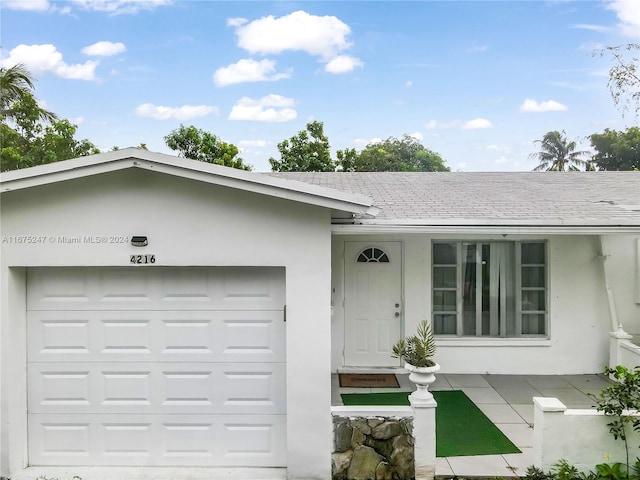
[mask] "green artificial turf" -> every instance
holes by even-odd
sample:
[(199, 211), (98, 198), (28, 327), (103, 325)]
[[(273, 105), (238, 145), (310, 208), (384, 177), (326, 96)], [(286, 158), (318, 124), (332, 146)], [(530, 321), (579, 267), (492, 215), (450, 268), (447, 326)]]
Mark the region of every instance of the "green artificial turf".
[[(438, 404), (436, 411), (436, 457), (504, 454), (521, 452), (484, 414), (462, 391), (433, 391), (433, 395)], [(391, 393), (341, 394), (344, 405), (409, 405), (408, 392), (393, 392)]]

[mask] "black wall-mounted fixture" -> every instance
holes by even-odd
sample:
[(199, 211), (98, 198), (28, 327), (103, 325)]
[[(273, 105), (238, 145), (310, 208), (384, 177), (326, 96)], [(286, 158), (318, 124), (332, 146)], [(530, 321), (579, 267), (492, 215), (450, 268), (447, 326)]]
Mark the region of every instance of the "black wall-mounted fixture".
[(132, 236), (131, 239), (131, 245), (138, 247), (148, 246), (148, 241), (146, 236)]

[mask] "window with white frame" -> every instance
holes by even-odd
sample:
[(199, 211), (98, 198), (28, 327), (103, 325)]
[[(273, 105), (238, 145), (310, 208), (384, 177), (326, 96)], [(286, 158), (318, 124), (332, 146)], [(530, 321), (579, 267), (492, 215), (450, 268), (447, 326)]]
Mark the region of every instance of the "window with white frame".
[(547, 336), (547, 254), (546, 243), (542, 241), (506, 242), (483, 241), (440, 241), (432, 243), (432, 304), (434, 334), (476, 337), (502, 337)]

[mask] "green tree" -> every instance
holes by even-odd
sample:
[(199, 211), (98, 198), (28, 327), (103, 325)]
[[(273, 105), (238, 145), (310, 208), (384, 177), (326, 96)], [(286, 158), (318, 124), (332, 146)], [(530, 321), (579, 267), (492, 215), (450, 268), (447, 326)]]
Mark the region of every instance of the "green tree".
[(65, 119), (54, 121), (47, 125), (47, 120), (42, 117), (41, 110), (32, 94), (28, 92), (23, 92), (19, 101), (15, 102), (11, 105), (11, 120), (4, 116), (0, 124), (0, 170), (4, 171), (44, 164), (96, 153), (100, 153), (98, 148), (87, 139), (80, 140), (74, 139), (78, 128)]
[(284, 172), (306, 171), (307, 172), (330, 172), (335, 171), (335, 163), (331, 158), (330, 145), (327, 137), (324, 133), (323, 127), (323, 123), (319, 121), (312, 121), (306, 125), (306, 129), (299, 132), (288, 140), (285, 140), (278, 144), (278, 149), (280, 153), (280, 159), (269, 158), (269, 162), (273, 171)]
[(390, 137), (382, 142), (369, 144), (355, 158), (345, 157), (349, 162), (345, 162), (339, 158), (339, 166), (346, 171), (368, 172), (381, 171), (428, 172), (450, 171), (445, 162), (439, 154), (428, 149), (415, 138), (405, 134), (401, 139)]
[[(26, 95), (31, 95), (34, 89), (34, 80), (27, 68), (23, 64), (19, 63), (9, 68), (0, 67), (0, 119), (2, 122), (15, 120), (15, 107), (25, 100), (22, 98)], [(57, 118), (55, 114), (39, 107), (34, 111), (38, 116), (40, 120), (47, 121), (52, 121)]]
[(252, 170), (252, 166), (243, 162), (242, 158), (238, 157), (239, 150), (235, 145), (222, 141), (215, 135), (209, 132), (199, 129), (192, 125), (187, 127), (180, 125), (180, 127), (171, 131), (164, 139), (167, 146), (173, 150), (178, 151), (180, 156), (187, 158), (244, 170)]
[(576, 142), (567, 140), (566, 134), (563, 129), (563, 132), (555, 131), (548, 132), (544, 135), (542, 140), (536, 140), (534, 143), (540, 144), (540, 151), (530, 155), (539, 161), (539, 165), (532, 170), (537, 171), (577, 171), (588, 166), (588, 161), (581, 158), (589, 154), (589, 151), (576, 151)]
[(337, 157), (336, 164), (340, 170), (338, 171), (351, 172), (356, 171), (356, 162), (358, 157), (358, 153), (354, 147), (350, 149), (338, 150), (336, 153)]
[(629, 452), (629, 426), (633, 431), (640, 432), (640, 419), (629, 414), (629, 412), (640, 410), (640, 365), (630, 369), (619, 365), (614, 368), (605, 367), (604, 375), (612, 376), (614, 380), (612, 384), (603, 389), (597, 397), (597, 410), (612, 418), (607, 425), (615, 440), (620, 439), (624, 442), (626, 457), (626, 471), (630, 473)]
[(637, 115), (640, 111), (640, 71), (639, 67), (640, 61), (638, 55), (640, 51), (640, 44), (636, 43), (630, 43), (617, 46), (610, 46), (598, 51), (600, 56), (607, 56), (613, 61), (613, 65), (609, 71), (609, 75), (608, 86), (615, 105), (621, 109), (623, 113), (631, 108)]
[(630, 127), (626, 132), (607, 129), (602, 133), (598, 134), (591, 134), (590, 139), (591, 143), (596, 152), (593, 156), (592, 161), (599, 170), (640, 170), (640, 127)]
[(73, 158), (95, 154), (100, 152), (98, 148), (91, 142), (87, 139), (83, 139), (79, 140), (75, 138), (78, 127), (66, 119), (62, 119), (51, 124), (45, 127), (43, 134), (34, 142), (31, 148), (30, 155), (33, 158), (32, 165), (45, 164)]

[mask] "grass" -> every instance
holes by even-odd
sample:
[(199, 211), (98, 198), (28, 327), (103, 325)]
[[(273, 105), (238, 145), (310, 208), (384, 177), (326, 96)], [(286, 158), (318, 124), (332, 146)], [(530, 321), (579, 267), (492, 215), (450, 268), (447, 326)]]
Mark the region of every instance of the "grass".
[[(432, 392), (438, 404), (436, 411), (436, 455), (439, 457), (522, 453), (484, 414), (462, 391), (453, 391), (436, 391)], [(368, 406), (385, 405), (409, 405), (408, 396), (410, 392), (393, 392), (391, 393), (341, 394), (344, 405), (364, 405)]]

